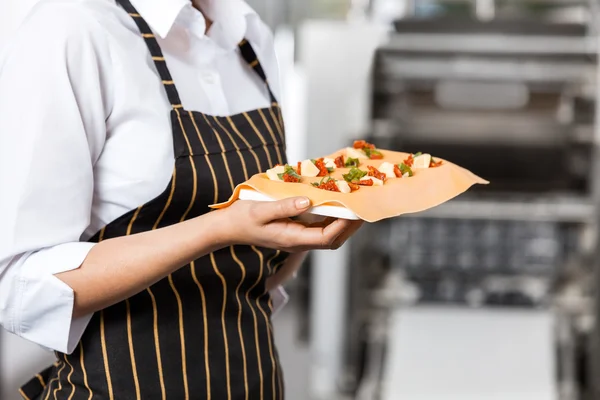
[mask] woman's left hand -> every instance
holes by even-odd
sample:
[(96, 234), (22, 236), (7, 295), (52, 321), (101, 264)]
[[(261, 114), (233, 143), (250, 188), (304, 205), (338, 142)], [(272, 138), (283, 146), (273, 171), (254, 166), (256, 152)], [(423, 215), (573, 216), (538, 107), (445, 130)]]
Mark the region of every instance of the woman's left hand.
[[(268, 278), (266, 284), (267, 290), (269, 291), (283, 284), (294, 277), (301, 266), (308, 253), (309, 252), (302, 252), (290, 254), (281, 268), (273, 275)], [(323, 219), (310, 214), (304, 214), (296, 219), (299, 222), (311, 227), (324, 227), (335, 221), (337, 219), (328, 217)], [(362, 226), (363, 221), (360, 220), (356, 221), (352, 221), (347, 228), (338, 238), (336, 242), (342, 245)]]
[(266, 290), (270, 291), (278, 287), (284, 285), (288, 281), (295, 277), (296, 274), (302, 265), (308, 253), (308, 252), (291, 253), (281, 267), (277, 271), (277, 272), (267, 278), (266, 283)]

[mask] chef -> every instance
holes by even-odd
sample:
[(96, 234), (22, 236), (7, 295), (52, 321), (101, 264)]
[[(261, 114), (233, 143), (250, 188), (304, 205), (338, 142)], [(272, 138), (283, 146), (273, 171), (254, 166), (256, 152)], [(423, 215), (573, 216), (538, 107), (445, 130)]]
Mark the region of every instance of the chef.
[(311, 202), (303, 197), (268, 203), (238, 201), (228, 209), (210, 212), (208, 206), (228, 199), (236, 185), (278, 163), (285, 163), (285, 136), (272, 34), (255, 12), (240, 0), (40, 0), (9, 45), (0, 61), (0, 321), (4, 329), (56, 352), (57, 362), (31, 379), (19, 390), (24, 399), (283, 399), (283, 377), (274, 342), (271, 318), (279, 286), (300, 264), (307, 250), (339, 248), (359, 227), (361, 223), (335, 219), (318, 227), (306, 227), (294, 218), (308, 211)]

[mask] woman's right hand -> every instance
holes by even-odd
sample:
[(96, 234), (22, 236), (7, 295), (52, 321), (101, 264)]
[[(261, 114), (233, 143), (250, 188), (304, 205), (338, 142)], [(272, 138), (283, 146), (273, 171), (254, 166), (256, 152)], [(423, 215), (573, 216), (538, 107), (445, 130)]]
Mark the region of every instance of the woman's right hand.
[(230, 244), (238, 244), (253, 245), (280, 250), (293, 253), (316, 249), (337, 249), (355, 232), (361, 227), (363, 221), (353, 221), (341, 219), (335, 219), (324, 227), (310, 227), (290, 219), (305, 213), (310, 207), (310, 199), (303, 197), (298, 197), (271, 202), (237, 201), (226, 209), (216, 212), (221, 212), (224, 219), (222, 228), (225, 241)]
[(361, 221), (327, 220), (320, 226), (307, 227), (300, 222), (295, 222), (290, 219), (306, 212), (311, 207), (307, 198), (292, 198), (274, 202), (238, 201), (226, 209), (208, 213), (196, 218), (150, 231), (104, 240), (93, 247), (79, 268), (55, 275), (75, 291), (73, 315), (77, 318), (101, 310), (132, 296), (147, 288), (190, 262), (229, 245), (244, 244), (276, 249), (292, 253), (315, 249), (337, 249), (362, 225)]

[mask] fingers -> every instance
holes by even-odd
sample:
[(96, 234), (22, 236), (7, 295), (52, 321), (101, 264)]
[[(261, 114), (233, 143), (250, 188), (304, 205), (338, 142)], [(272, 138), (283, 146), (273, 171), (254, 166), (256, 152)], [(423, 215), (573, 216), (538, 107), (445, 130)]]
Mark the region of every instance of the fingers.
[(337, 237), (334, 242), (334, 247), (338, 248), (342, 246), (346, 241), (358, 231), (363, 224), (363, 221), (353, 221), (349, 224), (351, 225)]
[(313, 227), (324, 228), (332, 223), (337, 219), (334, 218), (328, 217), (324, 219), (323, 220), (306, 225), (305, 226), (309, 227)]
[(337, 219), (331, 223), (331, 224), (324, 228), (325, 234), (333, 236), (333, 239), (331, 243), (331, 248), (336, 249), (340, 247), (345, 242), (345, 238), (350, 237), (345, 235), (345, 233), (350, 231), (355, 222), (343, 219)]
[(323, 228), (310, 227), (306, 227), (297, 232), (297, 236), (289, 241), (308, 249), (337, 249), (336, 239), (346, 230), (351, 226), (352, 222), (347, 220), (338, 219)]
[(306, 226), (311, 226), (320, 223), (326, 218), (322, 216), (309, 213), (304, 213), (294, 218), (294, 220)]
[(269, 202), (255, 203), (251, 211), (253, 215), (258, 221), (260, 223), (265, 224), (274, 220), (285, 219), (297, 216), (305, 212), (309, 209), (311, 204), (309, 199), (305, 197), (295, 197), (273, 202)]
[(337, 220), (337, 218), (329, 217), (327, 217), (323, 222), (322, 220), (323, 227), (325, 227), (329, 225), (335, 221)]
[(336, 219), (323, 228), (323, 240), (324, 246), (321, 248), (334, 249), (338, 249), (363, 225), (363, 221), (355, 221), (340, 219)]

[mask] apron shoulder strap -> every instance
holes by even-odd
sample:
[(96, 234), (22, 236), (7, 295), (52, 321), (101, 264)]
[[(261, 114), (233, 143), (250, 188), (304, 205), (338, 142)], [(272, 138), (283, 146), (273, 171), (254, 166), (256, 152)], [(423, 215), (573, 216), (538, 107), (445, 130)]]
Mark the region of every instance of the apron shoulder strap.
[(248, 40), (244, 39), (238, 45), (241, 55), (246, 62), (255, 72), (263, 81), (267, 87), (270, 97), (272, 103), (275, 104), (278, 102), (274, 95), (263, 68), (254, 50)]
[(153, 32), (147, 23), (128, 0), (116, 0), (133, 19), (137, 26), (148, 48), (154, 63), (161, 79), (171, 105), (174, 109), (178, 108), (182, 108), (180, 97), (164, 58), (164, 56)]

